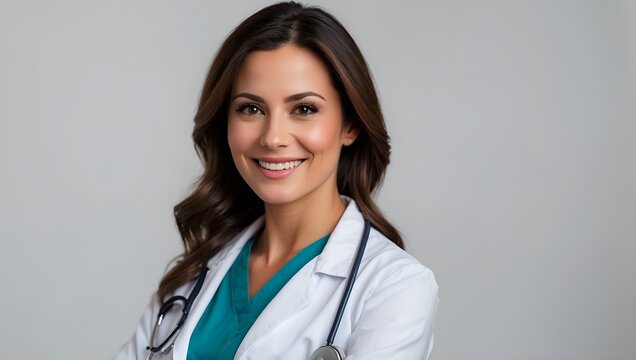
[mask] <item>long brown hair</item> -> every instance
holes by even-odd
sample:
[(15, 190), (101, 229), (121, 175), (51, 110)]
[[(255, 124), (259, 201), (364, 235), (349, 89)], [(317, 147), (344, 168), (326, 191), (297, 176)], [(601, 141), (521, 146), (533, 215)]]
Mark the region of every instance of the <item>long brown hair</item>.
[(345, 28), (331, 15), (319, 8), (306, 6), (293, 2), (285, 2), (269, 6), (257, 12), (242, 22), (223, 42), (212, 64), (204, 84), (194, 122), (193, 138), (196, 151), (204, 166), (204, 172), (195, 184), (195, 189), (190, 195), (174, 207), (174, 216), (184, 244), (182, 259), (164, 276), (159, 285), (158, 293), (161, 299), (198, 275), (200, 268), (235, 236), (264, 212), (263, 202), (248, 186), (239, 174), (232, 160), (227, 139), (227, 122), (229, 99), (233, 82), (244, 59), (250, 52), (258, 50), (272, 50), (286, 44), (294, 44), (310, 51), (323, 61), (329, 71), (342, 103), (344, 119), (361, 131), (353, 144), (342, 149), (337, 172), (337, 185), (340, 193), (352, 197), (364, 216), (376, 229), (402, 248), (403, 244), (400, 234), (384, 217), (372, 199), (372, 194), (383, 178), (390, 156), (389, 140), (375, 88), (367, 65), (359, 49)]

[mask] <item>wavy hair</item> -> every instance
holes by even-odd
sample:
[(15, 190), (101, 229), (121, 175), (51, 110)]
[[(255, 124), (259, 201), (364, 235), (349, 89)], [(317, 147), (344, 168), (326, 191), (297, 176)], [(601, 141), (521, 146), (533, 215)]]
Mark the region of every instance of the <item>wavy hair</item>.
[(232, 160), (227, 139), (228, 108), (231, 88), (243, 61), (249, 53), (259, 50), (272, 50), (290, 43), (308, 50), (323, 61), (340, 96), (344, 119), (361, 131), (353, 144), (342, 149), (337, 170), (337, 184), (339, 192), (354, 199), (363, 215), (375, 228), (403, 249), (403, 244), (400, 234), (382, 214), (372, 198), (372, 194), (383, 179), (390, 157), (389, 139), (375, 88), (367, 65), (358, 47), (348, 32), (333, 16), (321, 9), (292, 2), (283, 2), (266, 7), (247, 18), (225, 39), (214, 59), (204, 84), (194, 121), (193, 139), (196, 151), (205, 170), (195, 183), (193, 192), (174, 207), (174, 216), (185, 248), (181, 260), (165, 274), (159, 285), (158, 294), (162, 299), (198, 275), (200, 269), (234, 237), (252, 222), (264, 213), (263, 201), (253, 192), (239, 174)]

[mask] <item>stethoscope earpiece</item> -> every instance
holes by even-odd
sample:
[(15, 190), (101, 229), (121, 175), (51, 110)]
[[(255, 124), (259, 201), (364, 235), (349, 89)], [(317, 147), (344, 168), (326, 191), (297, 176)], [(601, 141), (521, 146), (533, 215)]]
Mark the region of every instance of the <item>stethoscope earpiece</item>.
[(336, 347), (330, 345), (326, 345), (319, 348), (313, 352), (309, 360), (344, 360), (345, 356), (341, 350)]

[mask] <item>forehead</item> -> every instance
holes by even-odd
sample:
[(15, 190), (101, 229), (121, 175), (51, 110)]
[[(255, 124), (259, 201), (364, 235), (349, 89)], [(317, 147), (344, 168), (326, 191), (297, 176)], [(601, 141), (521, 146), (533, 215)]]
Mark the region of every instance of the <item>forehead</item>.
[(323, 92), (327, 96), (333, 96), (336, 91), (333, 87), (329, 73), (324, 63), (309, 50), (293, 45), (288, 44), (274, 50), (260, 51), (251, 52), (242, 63), (233, 87), (232, 92), (236, 93), (244, 91), (258, 93), (263, 96), (272, 95), (280, 95), (284, 96), (294, 93), (311, 90)]

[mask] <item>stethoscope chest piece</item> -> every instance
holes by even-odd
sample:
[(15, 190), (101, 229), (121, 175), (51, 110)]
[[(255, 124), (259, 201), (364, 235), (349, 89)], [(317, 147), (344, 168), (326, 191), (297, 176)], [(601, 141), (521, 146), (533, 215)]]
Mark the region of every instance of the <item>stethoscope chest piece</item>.
[(345, 356), (341, 350), (333, 346), (326, 345), (319, 348), (312, 353), (310, 360), (344, 360)]

